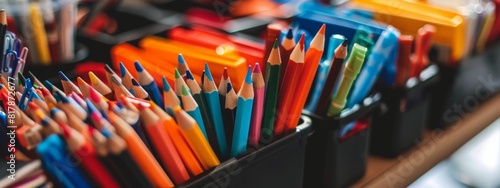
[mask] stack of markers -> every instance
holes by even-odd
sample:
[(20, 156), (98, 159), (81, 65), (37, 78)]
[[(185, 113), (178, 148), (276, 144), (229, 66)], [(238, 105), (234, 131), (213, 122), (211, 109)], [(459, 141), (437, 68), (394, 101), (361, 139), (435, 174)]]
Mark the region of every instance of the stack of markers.
[[(48, 81), (42, 82), (31, 73), (27, 78), (20, 72), (15, 78), (18, 83), (17, 89), (10, 87), (12, 78), (3, 77), (0, 91), (4, 112), (0, 114), (4, 120), (2, 125), (15, 130), (16, 138), (19, 142), (16, 153), (29, 159), (41, 159), (43, 168), (54, 184), (65, 187), (172, 187), (183, 183), (207, 170), (217, 166), (222, 161), (242, 154), (250, 147), (257, 148), (261, 145), (266, 145), (288, 133), (293, 132), (296, 127), (323, 50), (325, 25), (323, 26), (310, 44), (309, 50), (305, 53), (304, 35), (291, 51), (280, 54), (277, 40), (271, 49), (265, 79), (258, 63), (253, 67), (248, 67), (245, 78), (240, 90), (236, 92), (232, 86), (229, 74), (226, 69), (217, 87), (208, 64), (204, 65), (204, 72), (200, 82), (194, 79), (187, 63), (179, 53), (178, 67), (175, 71), (175, 84), (172, 88), (164, 76), (163, 83), (155, 83), (152, 76), (139, 62), (135, 62), (135, 71), (129, 72), (122, 63), (118, 76), (110, 67), (106, 66), (106, 78), (98, 78), (94, 73), (89, 72), (90, 84), (80, 77), (74, 84), (64, 73), (59, 72), (62, 85), (61, 90)], [(21, 182), (17, 186), (41, 185), (29, 180)], [(287, 65), (284, 74), (279, 73), (282, 64)], [(163, 85), (163, 93), (156, 85)], [(11, 110), (14, 116), (8, 116)]]

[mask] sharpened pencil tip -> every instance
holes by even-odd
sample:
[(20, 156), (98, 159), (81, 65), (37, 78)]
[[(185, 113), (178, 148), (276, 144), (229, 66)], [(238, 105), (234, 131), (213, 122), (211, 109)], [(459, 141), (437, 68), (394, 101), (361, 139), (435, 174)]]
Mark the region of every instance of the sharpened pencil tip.
[(39, 108), (38, 105), (37, 105), (33, 102), (29, 102), (28, 105), (29, 109), (33, 110), (37, 110)]
[(56, 99), (58, 99), (58, 98), (64, 103), (69, 103), (69, 100), (65, 94), (60, 91), (56, 91), (56, 97), (57, 95)]
[(276, 49), (278, 48), (278, 38), (276, 38), (273, 45), (273, 48)]
[(70, 81), (70, 79), (61, 71), (58, 72), (58, 73), (61, 80), (66, 81)]
[(326, 24), (323, 24), (320, 29), (319, 32), (319, 33), (324, 35), (326, 30)]
[(89, 96), (92, 101), (96, 102), (100, 102), (101, 98), (102, 100), (101, 94), (96, 91), (95, 89), (91, 88), (90, 88), (89, 92)]
[(289, 39), (293, 39), (293, 32), (292, 28), (290, 28), (287, 33), (286, 38)]
[(91, 99), (86, 98), (88, 99), (85, 99), (86, 104), (87, 102), (87, 107), (88, 111), (90, 114), (94, 112), (95, 112), (99, 111), (97, 109), (90, 100)]
[(91, 83), (95, 85), (99, 83), (99, 78), (91, 71), (88, 73)]
[(252, 76), (251, 78), (252, 72), (252, 68), (249, 64), (247, 71), (247, 75), (246, 76), (245, 81), (247, 84), (251, 84), (252, 82)]
[(184, 96), (188, 96), (189, 94), (189, 93), (185, 85), (182, 85), (182, 95)]
[(300, 39), (299, 42), (300, 47), (301, 51), (304, 51), (305, 43), (304, 39), (305, 41), (305, 34), (302, 34)]
[(135, 68), (137, 72), (143, 72), (144, 70), (144, 69), (140, 63), (138, 62), (140, 61), (135, 61), (134, 64)]
[(194, 78), (191, 72), (192, 71), (186, 70), (186, 78), (192, 80), (194, 80)]
[(134, 87), (135, 86), (140, 86), (138, 82), (133, 78), (132, 77), (131, 81)]
[(185, 64), (185, 60), (182, 54), (180, 52), (178, 55), (178, 63), (183, 64)]
[(227, 67), (224, 67), (223, 73), (223, 77), (226, 81), (228, 78), (228, 74)]
[(175, 114), (176, 113), (180, 113), (182, 109), (181, 108), (180, 106), (175, 106), (174, 109)]
[(113, 74), (114, 72), (112, 68), (108, 65), (106, 63), (105, 68), (105, 70), (109, 73)]
[(232, 85), (229, 81), (227, 84), (226, 94), (230, 92), (232, 89)]
[(175, 69), (175, 79), (177, 79), (181, 78), (180, 71), (179, 73), (178, 69)]
[(163, 87), (163, 91), (168, 92), (171, 88), (165, 76), (163, 76), (162, 79)]
[(342, 46), (345, 47), (346, 47), (348, 42), (347, 38), (346, 37), (342, 43)]
[(209, 81), (213, 81), (213, 78), (210, 70), (209, 67), (208, 63), (205, 63), (205, 74), (209, 80)]
[(261, 69), (259, 63), (255, 63), (255, 66), (253, 70), (254, 73), (261, 73)]
[(101, 127), (101, 131), (100, 129), (102, 135), (106, 138), (108, 139), (112, 136), (111, 132), (108, 128), (104, 127), (102, 129)]
[(125, 77), (126, 71), (127, 71), (123, 63), (122, 62), (118, 63), (120, 64), (120, 75), (122, 78)]

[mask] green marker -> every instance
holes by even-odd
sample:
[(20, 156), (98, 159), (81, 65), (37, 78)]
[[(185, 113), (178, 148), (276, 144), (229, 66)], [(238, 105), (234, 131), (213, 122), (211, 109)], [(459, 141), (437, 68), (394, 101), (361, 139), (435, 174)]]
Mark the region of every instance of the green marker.
[(355, 43), (352, 50), (347, 62), (338, 90), (335, 96), (332, 98), (330, 106), (327, 113), (327, 116), (334, 116), (339, 115), (344, 108), (346, 104), (346, 98), (351, 88), (352, 84), (356, 78), (360, 71), (364, 61), (365, 55), (367, 51), (367, 48)]

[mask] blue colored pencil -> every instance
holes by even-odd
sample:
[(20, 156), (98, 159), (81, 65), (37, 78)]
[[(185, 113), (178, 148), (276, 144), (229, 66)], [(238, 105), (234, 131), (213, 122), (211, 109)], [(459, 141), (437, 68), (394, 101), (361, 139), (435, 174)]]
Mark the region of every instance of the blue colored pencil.
[(251, 66), (249, 66), (245, 80), (238, 94), (238, 103), (237, 105), (235, 121), (233, 137), (231, 151), (231, 157), (234, 157), (244, 152), (247, 147), (248, 137), (250, 126), (251, 117), (253, 106), (254, 93), (253, 89), (252, 76), (252, 71)]
[(163, 109), (164, 109), (164, 105), (161, 94), (152, 76), (143, 68), (139, 62), (135, 62), (135, 68), (137, 72), (137, 75), (139, 83), (149, 95), (152, 101), (156, 103), (157, 105)]
[(227, 156), (228, 152), (228, 149), (222, 116), (222, 113), (220, 105), (220, 101), (218, 91), (210, 70), (208, 65), (206, 62), (205, 67), (205, 73), (203, 77), (203, 92), (206, 100), (205, 100), (210, 112), (210, 115), (214, 124), (215, 134), (216, 134), (220, 149), (220, 154), (223, 156)]

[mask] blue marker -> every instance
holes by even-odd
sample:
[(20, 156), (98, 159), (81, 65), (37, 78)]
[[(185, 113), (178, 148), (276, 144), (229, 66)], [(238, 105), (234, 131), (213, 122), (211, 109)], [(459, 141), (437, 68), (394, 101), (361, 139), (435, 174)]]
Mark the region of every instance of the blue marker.
[(394, 64), (396, 59), (394, 58), (394, 54), (397, 54), (398, 48), (398, 38), (400, 34), (398, 30), (393, 27), (388, 27), (386, 31), (384, 31), (379, 39), (376, 43), (374, 48), (365, 65), (358, 77), (354, 85), (353, 91), (349, 99), (347, 104), (347, 108), (350, 108), (359, 103), (366, 97), (372, 88), (384, 65), (389, 64)]

